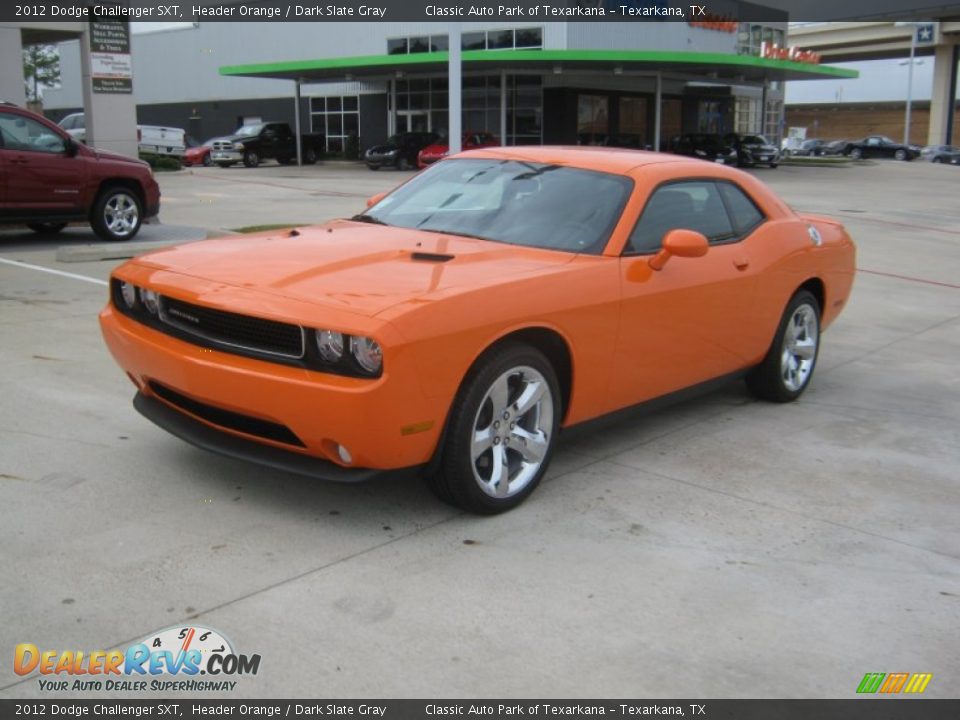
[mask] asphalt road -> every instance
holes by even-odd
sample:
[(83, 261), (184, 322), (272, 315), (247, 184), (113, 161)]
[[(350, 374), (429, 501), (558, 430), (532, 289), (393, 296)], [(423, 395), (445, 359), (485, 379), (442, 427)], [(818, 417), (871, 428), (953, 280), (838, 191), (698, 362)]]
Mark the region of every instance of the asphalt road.
[[(136, 694), (101, 690), (82, 694), (41, 690), (36, 674), (20, 678), (11, 665), (14, 645), (90, 651), (122, 647), (170, 626), (203, 625), (223, 631), (238, 652), (262, 656), (258, 675), (238, 678), (232, 697), (852, 697), (865, 672), (932, 672), (927, 697), (955, 697), (960, 675), (960, 292), (960, 169), (920, 163), (888, 163), (846, 168), (757, 170), (797, 209), (842, 218), (860, 247), (852, 302), (824, 337), (817, 374), (801, 402), (783, 407), (754, 401), (739, 384), (633, 421), (579, 436), (563, 443), (544, 485), (517, 511), (481, 520), (437, 502), (419, 481), (338, 486), (260, 469), (197, 450), (151, 425), (130, 407), (134, 388), (106, 352), (96, 321), (110, 270), (129, 249), (115, 245), (100, 252), (90, 231), (73, 227), (56, 239), (0, 229), (0, 618), (0, 697), (122, 697)], [(366, 197), (403, 181), (410, 175), (333, 163), (304, 168), (206, 169), (161, 175), (163, 225), (144, 228), (135, 250), (250, 225), (316, 222), (361, 211)]]

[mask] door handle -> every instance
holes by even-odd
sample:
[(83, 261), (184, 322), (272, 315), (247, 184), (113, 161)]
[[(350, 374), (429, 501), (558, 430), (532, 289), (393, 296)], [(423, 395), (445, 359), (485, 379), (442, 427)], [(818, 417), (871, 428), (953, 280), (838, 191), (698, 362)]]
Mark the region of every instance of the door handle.
[(740, 257), (736, 257), (733, 259), (733, 263), (736, 268), (741, 271), (747, 269), (749, 265), (749, 258), (742, 256)]

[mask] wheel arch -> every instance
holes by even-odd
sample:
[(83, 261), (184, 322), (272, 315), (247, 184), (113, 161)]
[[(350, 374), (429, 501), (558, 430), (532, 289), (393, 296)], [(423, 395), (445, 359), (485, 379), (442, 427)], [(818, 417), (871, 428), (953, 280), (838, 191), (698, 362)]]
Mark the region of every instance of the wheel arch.
[(146, 203), (146, 196), (143, 187), (137, 180), (126, 177), (105, 178), (100, 182), (90, 203), (90, 209), (88, 214), (92, 219), (94, 207), (98, 199), (106, 190), (112, 187), (120, 187), (125, 188), (135, 193), (141, 205), (143, 212), (147, 212)]
[[(547, 358), (557, 375), (563, 408), (559, 424), (562, 425), (569, 412), (573, 383), (573, 355), (568, 339), (556, 328), (540, 325), (535, 325), (510, 329), (492, 340), (476, 354), (462, 377), (456, 391), (456, 395), (462, 391), (466, 380), (483, 361), (500, 346), (513, 342), (526, 344), (538, 350)], [(450, 422), (451, 412), (449, 408), (433, 455), (427, 466), (426, 473), (436, 472), (439, 468)]]
[(819, 277), (811, 277), (800, 285), (793, 294), (805, 290), (809, 291), (818, 301), (821, 317), (826, 307), (826, 290), (824, 282)]

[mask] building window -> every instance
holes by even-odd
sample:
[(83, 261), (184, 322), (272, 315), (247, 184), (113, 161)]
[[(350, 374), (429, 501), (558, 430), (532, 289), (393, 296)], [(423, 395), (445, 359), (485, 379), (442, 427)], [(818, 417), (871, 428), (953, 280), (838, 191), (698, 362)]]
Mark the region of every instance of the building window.
[(311, 118), (311, 131), (315, 133), (324, 133), (326, 140), (326, 151), (332, 153), (340, 153), (345, 150), (348, 139), (352, 136), (359, 138), (359, 113), (357, 96), (329, 96), (327, 97), (313, 97), (310, 102)]
[(749, 23), (740, 23), (738, 35), (738, 54), (759, 56), (761, 51), (761, 47), (764, 42), (781, 47), (785, 47), (786, 37), (784, 29)]
[(745, 135), (762, 133), (760, 112), (761, 108), (761, 102), (759, 98), (741, 97), (737, 97), (735, 103), (735, 132)]
[[(543, 30), (539, 27), (467, 32), (461, 34), (461, 45), (463, 50), (539, 49), (543, 48)], [(387, 39), (387, 51), (389, 55), (402, 54), (413, 54), (446, 51), (449, 47), (449, 39), (447, 35), (434, 35), (430, 36), (415, 36)]]
[(607, 96), (580, 94), (578, 98), (577, 123), (578, 145), (602, 145), (607, 142), (609, 133), (609, 100)]

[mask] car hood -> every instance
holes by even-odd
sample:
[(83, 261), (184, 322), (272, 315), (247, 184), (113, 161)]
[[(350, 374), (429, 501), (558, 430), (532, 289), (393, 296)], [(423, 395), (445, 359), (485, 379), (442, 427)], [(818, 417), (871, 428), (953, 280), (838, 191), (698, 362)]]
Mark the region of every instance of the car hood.
[(746, 143), (742, 146), (752, 152), (772, 153), (777, 151), (776, 147), (771, 145), (761, 144), (750, 144)]
[(149, 164), (145, 161), (135, 158), (108, 151), (90, 148), (90, 151), (98, 161), (112, 162), (116, 162), (148, 168)]
[(284, 297), (345, 310), (372, 317), (399, 304), (418, 300), (427, 301), (455, 291), (494, 285), (518, 274), (536, 273), (571, 262), (575, 254), (510, 245), (429, 232), (339, 220), (322, 225), (287, 231), (205, 241), (163, 249), (137, 258), (135, 263), (230, 286), (250, 288)]

